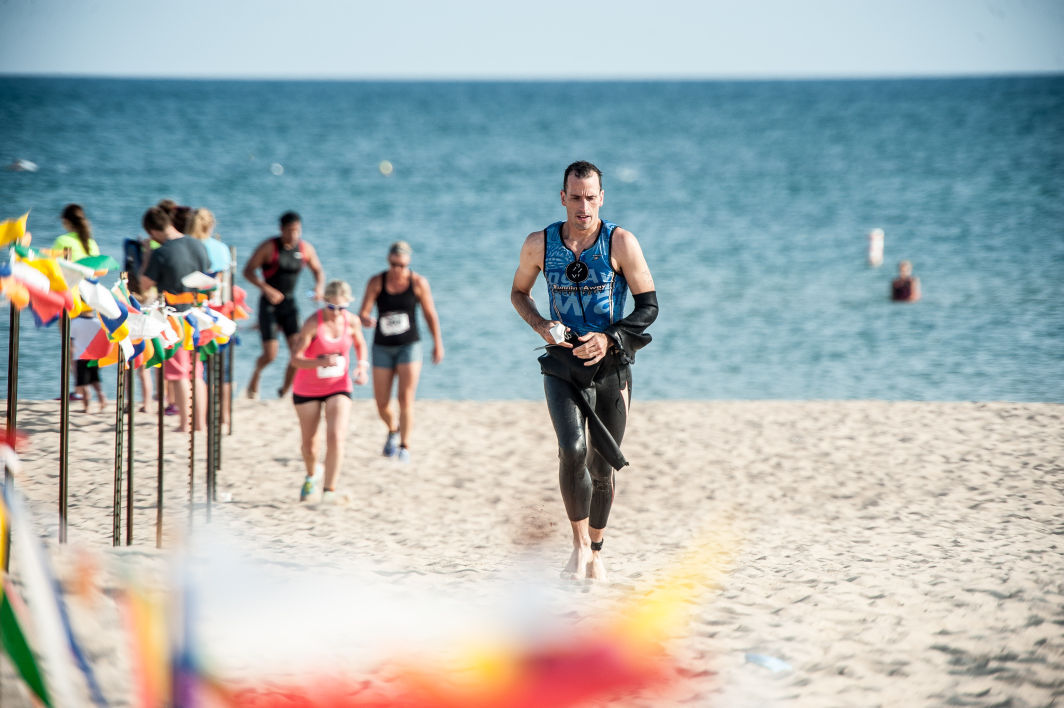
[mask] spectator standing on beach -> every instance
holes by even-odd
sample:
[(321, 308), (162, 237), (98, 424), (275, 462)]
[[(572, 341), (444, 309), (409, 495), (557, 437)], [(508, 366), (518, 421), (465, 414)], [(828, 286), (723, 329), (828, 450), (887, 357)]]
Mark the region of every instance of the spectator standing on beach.
[[(279, 349), (277, 327), (283, 331), (291, 355), (300, 324), (296, 290), (303, 267), (309, 268), (315, 277), (314, 299), (321, 301), (325, 279), (324, 272), (314, 247), (302, 237), (302, 224), (300, 216), (295, 211), (287, 211), (280, 218), (280, 235), (266, 240), (258, 246), (243, 269), (244, 278), (261, 291), (258, 310), (258, 321), (263, 350), (256, 361), (255, 368), (247, 389), (248, 398), (257, 398), (261, 373), (277, 356)], [(277, 396), (284, 397), (292, 385), (294, 370), (289, 364)], [(261, 268), (261, 278), (257, 272)]]
[[(199, 208), (194, 211), (190, 231), (190, 235), (199, 240), (204, 246), (208, 254), (210, 264), (208, 273), (218, 279), (219, 286), (211, 300), (212, 304), (220, 305), (228, 299), (232, 286), (230, 268), (232, 260), (230, 250), (217, 236), (214, 231), (216, 222), (213, 213), (205, 208)], [(221, 411), (221, 424), (227, 426), (229, 420), (230, 392), (232, 384), (232, 373), (228, 363), (229, 358), (223, 355)]]
[[(141, 279), (142, 290), (156, 289), (161, 299), (166, 292), (175, 295), (190, 291), (181, 283), (184, 277), (195, 272), (209, 272), (210, 261), (206, 250), (200, 241), (186, 236), (175, 228), (168, 213), (158, 206), (147, 209), (142, 219), (142, 226), (154, 242), (161, 244), (152, 253)], [(180, 431), (188, 433), (191, 414), (189, 408), (191, 366), (196, 366), (195, 384), (197, 408), (194, 415), (196, 430), (206, 429), (206, 388), (202, 379), (202, 368), (197, 356), (192, 356), (190, 351), (178, 347), (176, 353), (164, 363), (164, 377), (169, 382), (173, 382), (176, 392)], [(190, 309), (190, 304), (174, 304), (175, 309), (180, 311)]]
[(891, 288), (891, 299), (896, 302), (917, 302), (921, 297), (920, 279), (912, 275), (912, 266), (911, 262), (907, 260), (902, 260), (898, 266), (898, 276), (892, 281)]
[[(432, 362), (437, 365), (445, 358), (440, 324), (427, 278), (409, 269), (413, 250), (404, 240), (391, 244), (388, 253), (388, 269), (369, 279), (359, 313), (363, 326), (375, 329), (372, 358), (374, 394), (379, 416), (389, 429), (382, 454), (402, 462), (410, 462), (415, 395), (422, 366), (422, 354), (416, 314), (420, 304), (434, 343)], [(397, 378), (398, 418), (390, 404), (393, 384)], [(377, 318), (370, 316), (376, 306)]]
[(325, 287), (323, 307), (307, 319), (296, 336), (290, 364), (296, 370), (293, 382), (292, 396), (300, 427), (302, 443), (301, 449), (307, 475), (300, 492), (300, 501), (305, 501), (318, 491), (315, 475), (320, 445), (320, 423), (323, 411), (326, 419), (326, 445), (322, 491), (322, 503), (336, 502), (335, 487), (343, 458), (344, 443), (351, 405), (352, 381), (349, 371), (352, 345), (357, 359), (354, 384), (363, 385), (368, 379), (369, 363), (366, 359), (366, 345), (359, 322), (348, 310), (353, 295), (347, 282), (333, 280)]
[[(151, 289), (140, 284), (139, 279), (147, 267), (153, 253), (160, 246), (159, 242), (149, 238), (141, 242), (139, 250), (130, 253), (128, 245), (126, 256), (127, 264), (131, 259), (136, 263), (140, 263), (140, 267), (129, 282), (131, 293), (139, 302), (146, 302), (145, 296)], [(164, 198), (155, 205), (168, 215), (174, 228), (182, 234), (190, 234), (193, 209), (185, 205), (179, 205), (174, 199)], [(161, 400), (166, 416), (179, 414), (177, 383), (172, 380), (166, 380), (166, 391), (159, 394), (161, 398), (165, 398), (165, 403)], [(152, 385), (150, 373), (146, 367), (139, 367), (137, 373), (142, 389), (143, 402), (139, 412), (149, 413), (149, 402), (152, 397)]]
[[(91, 312), (84, 312), (71, 321), (70, 333), (73, 344), (70, 355), (74, 358), (75, 378), (75, 391), (82, 402), (85, 413), (89, 411), (89, 387), (95, 391), (101, 412), (106, 407), (106, 400), (100, 380), (98, 367), (89, 366), (89, 362), (78, 357), (99, 330), (99, 326)], [(77, 204), (67, 204), (61, 214), (61, 223), (66, 233), (55, 240), (52, 247), (53, 251), (61, 251), (65, 260), (76, 261), (91, 256), (100, 255), (100, 250), (97, 243), (92, 236), (92, 229), (82, 207)]]
[[(560, 196), (567, 218), (526, 236), (512, 286), (511, 301), (517, 312), (547, 343), (546, 352), (540, 359), (547, 405), (559, 446), (559, 478), (562, 497), (572, 529), (574, 548), (562, 574), (566, 577), (604, 579), (606, 574), (600, 554), (614, 494), (615, 471), (628, 464), (619, 448), (626, 427), (632, 380), (630, 368), (635, 352), (651, 340), (644, 330), (655, 320), (658, 310), (653, 278), (634, 234), (598, 216), (604, 199), (601, 170), (589, 162), (578, 161), (565, 168)], [(545, 276), (550, 317), (542, 317), (530, 293), (540, 272)], [(631, 290), (635, 309), (623, 318), (626, 295)]]

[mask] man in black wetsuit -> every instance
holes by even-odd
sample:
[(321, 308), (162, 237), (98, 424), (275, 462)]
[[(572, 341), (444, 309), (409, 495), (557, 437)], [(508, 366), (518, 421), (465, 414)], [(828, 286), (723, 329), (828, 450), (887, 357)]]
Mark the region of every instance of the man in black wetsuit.
[[(290, 353), (301, 325), (296, 292), (300, 274), (304, 266), (310, 269), (315, 278), (314, 296), (316, 300), (322, 300), (325, 280), (325, 275), (315, 250), (311, 244), (301, 238), (302, 230), (301, 219), (297, 213), (290, 211), (280, 217), (280, 235), (266, 240), (259, 245), (243, 269), (245, 279), (261, 290), (258, 313), (258, 322), (264, 350), (256, 362), (255, 370), (247, 388), (248, 398), (257, 398), (260, 376), (264, 368), (276, 358), (279, 350), (277, 328), (283, 330)], [(278, 393), (278, 397), (284, 397), (290, 389), (295, 370), (290, 366), (286, 370), (283, 384)], [(261, 268), (261, 279), (257, 272)]]
[[(567, 218), (529, 235), (524, 242), (512, 287), (511, 302), (522, 318), (547, 342), (547, 352), (540, 360), (548, 409), (558, 439), (560, 488), (573, 533), (573, 551), (563, 573), (567, 577), (605, 579), (605, 569), (600, 556), (606, 524), (614, 496), (614, 471), (627, 465), (619, 447), (626, 426), (631, 392), (631, 365), (635, 352), (651, 340), (644, 330), (655, 320), (658, 308), (653, 280), (637, 239), (628, 231), (598, 217), (604, 195), (601, 170), (589, 162), (573, 162), (564, 172), (561, 199)], [(541, 316), (530, 293), (541, 271), (547, 282), (549, 319)], [(623, 314), (627, 292), (631, 292), (635, 308), (626, 318)]]

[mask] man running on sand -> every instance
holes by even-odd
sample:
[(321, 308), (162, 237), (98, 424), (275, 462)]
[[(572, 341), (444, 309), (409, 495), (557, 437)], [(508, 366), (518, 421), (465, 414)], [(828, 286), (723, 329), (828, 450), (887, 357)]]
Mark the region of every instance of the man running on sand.
[[(632, 379), (630, 368), (635, 352), (651, 340), (644, 330), (655, 320), (658, 308), (653, 280), (638, 241), (630, 232), (598, 217), (604, 196), (601, 171), (592, 163), (580, 161), (566, 167), (560, 201), (566, 210), (566, 218), (528, 236), (523, 244), (510, 298), (517, 312), (547, 343), (547, 353), (540, 357), (547, 406), (559, 443), (559, 481), (563, 500), (572, 528), (574, 546), (563, 576), (603, 580), (607, 577), (601, 555), (604, 533), (614, 496), (614, 471), (628, 464), (619, 450), (628, 414)], [(530, 293), (540, 272), (545, 276), (551, 318), (542, 318)], [(630, 289), (636, 306), (630, 315), (623, 317), (625, 301)]]
[[(302, 230), (301, 218), (296, 212), (288, 211), (280, 217), (280, 235), (266, 240), (259, 245), (243, 269), (243, 275), (247, 281), (261, 290), (258, 312), (258, 321), (263, 347), (262, 353), (256, 361), (254, 372), (247, 388), (248, 398), (257, 398), (260, 378), (263, 369), (275, 359), (279, 350), (277, 328), (282, 329), (291, 354), (301, 324), (296, 293), (299, 277), (304, 266), (309, 267), (315, 278), (314, 298), (318, 301), (322, 300), (325, 281), (324, 272), (315, 250), (311, 244), (301, 238)], [(283, 398), (291, 387), (295, 370), (290, 364), (286, 369), (282, 386), (278, 391), (278, 397)], [(260, 267), (263, 273), (261, 279), (256, 272)]]

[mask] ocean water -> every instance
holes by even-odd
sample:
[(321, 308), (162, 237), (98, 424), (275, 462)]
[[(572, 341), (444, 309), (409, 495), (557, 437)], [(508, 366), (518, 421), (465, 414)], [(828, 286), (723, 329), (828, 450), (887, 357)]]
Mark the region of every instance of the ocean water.
[[(662, 312), (634, 369), (636, 398), (1006, 400), (1064, 402), (1064, 77), (860, 81), (565, 83), (531, 82), (237, 82), (0, 78), (0, 160), (27, 159), (39, 165), (37, 172), (0, 171), (0, 219), (32, 210), (29, 223), (36, 244), (47, 245), (61, 232), (58, 215), (68, 201), (84, 205), (104, 251), (118, 256), (123, 238), (138, 236), (143, 209), (164, 197), (215, 211), (219, 233), (244, 261), (287, 209), (297, 209), (330, 277), (346, 278), (359, 296), (367, 279), (384, 268), (387, 245), (400, 237), (415, 246), (413, 267), (430, 279), (444, 332), (447, 358), (438, 367), (426, 363), (420, 389), (422, 398), (539, 399), (543, 391), (533, 348), (542, 343), (511, 309), (508, 292), (525, 235), (565, 216), (558, 197), (564, 166), (575, 159), (589, 159), (605, 170), (604, 216), (637, 234), (654, 276)], [(21, 321), (20, 397), (47, 398), (58, 395), (59, 329), (36, 329), (28, 312)], [(886, 296), (898, 259), (911, 259), (925, 294), (919, 304), (893, 305)], [(259, 349), (257, 333), (245, 325), (237, 358), (237, 387), (242, 390)], [(885, 264), (875, 269), (865, 263), (867, 231), (876, 226), (886, 231)], [(263, 392), (277, 387), (282, 365), (276, 362), (265, 374)], [(0, 315), (0, 343), (8, 344), (7, 313)], [(395, 165), (389, 177), (378, 169), (383, 159)]]

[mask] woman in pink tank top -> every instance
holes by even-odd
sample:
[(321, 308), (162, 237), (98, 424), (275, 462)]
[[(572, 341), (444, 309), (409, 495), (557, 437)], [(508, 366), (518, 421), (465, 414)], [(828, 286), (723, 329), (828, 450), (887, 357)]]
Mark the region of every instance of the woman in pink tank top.
[(296, 371), (292, 391), (302, 438), (302, 454), (306, 469), (306, 476), (300, 494), (300, 500), (305, 501), (317, 491), (318, 481), (315, 475), (320, 449), (320, 421), (324, 410), (326, 423), (326, 444), (322, 498), (323, 503), (335, 503), (334, 491), (343, 456), (343, 448), (351, 405), (352, 379), (349, 373), (352, 345), (358, 360), (354, 382), (362, 386), (368, 379), (367, 352), (359, 321), (347, 309), (352, 297), (350, 287), (346, 282), (335, 280), (328, 283), (324, 292), (325, 305), (305, 321), (298, 334), (290, 363)]

